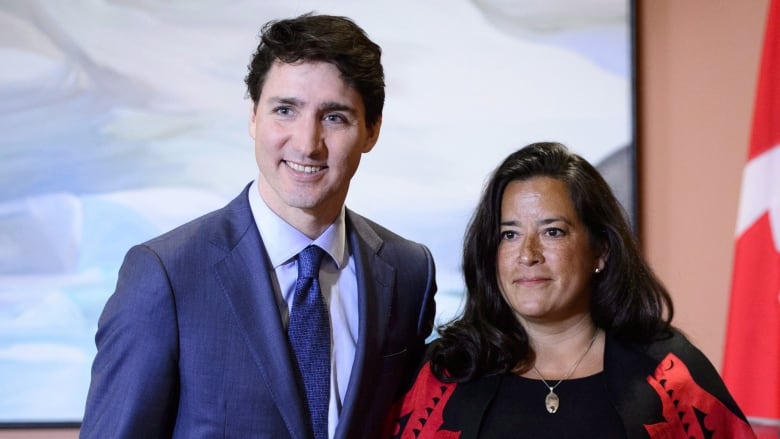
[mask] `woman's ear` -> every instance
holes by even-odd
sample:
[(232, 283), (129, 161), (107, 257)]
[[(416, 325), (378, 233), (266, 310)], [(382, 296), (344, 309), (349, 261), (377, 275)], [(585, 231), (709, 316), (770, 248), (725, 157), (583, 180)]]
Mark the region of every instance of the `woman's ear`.
[(596, 262), (597, 264), (595, 268), (596, 273), (604, 271), (608, 261), (609, 255), (609, 248), (606, 243), (601, 245), (599, 255)]

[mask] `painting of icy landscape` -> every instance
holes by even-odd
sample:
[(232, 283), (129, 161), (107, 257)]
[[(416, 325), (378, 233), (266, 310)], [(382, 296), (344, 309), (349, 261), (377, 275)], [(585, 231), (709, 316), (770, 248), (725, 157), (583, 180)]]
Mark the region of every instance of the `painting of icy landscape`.
[(456, 314), (463, 294), (459, 257), (464, 229), (488, 173), (511, 151), (532, 141), (559, 140), (601, 167), (630, 213), (633, 209), (633, 97), (629, 0), (395, 0), (391, 1), (123, 0), (2, 0), (0, 8), (0, 220), (0, 424), (80, 422), (86, 395), (99, 313), (115, 285), (118, 268), (128, 248), (228, 202), (256, 175), (252, 142), (247, 131), (250, 102), (245, 96), (243, 78), (261, 26), (266, 20), (314, 11), (353, 17), (382, 48), (388, 89), (381, 137), (375, 149), (364, 158), (347, 201), (348, 207), (432, 248), (437, 265), (439, 324)]

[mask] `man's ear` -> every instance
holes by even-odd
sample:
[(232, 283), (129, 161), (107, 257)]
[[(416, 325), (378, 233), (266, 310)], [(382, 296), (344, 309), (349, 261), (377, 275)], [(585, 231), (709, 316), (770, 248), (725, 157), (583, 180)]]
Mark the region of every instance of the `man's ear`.
[(371, 126), (368, 127), (368, 137), (365, 145), (363, 149), (363, 153), (370, 152), (376, 144), (378, 140), (379, 134), (381, 130), (382, 120), (382, 116), (380, 115), (376, 122)]
[(249, 134), (252, 139), (255, 139), (256, 133), (256, 106), (253, 102), (250, 107), (248, 124)]

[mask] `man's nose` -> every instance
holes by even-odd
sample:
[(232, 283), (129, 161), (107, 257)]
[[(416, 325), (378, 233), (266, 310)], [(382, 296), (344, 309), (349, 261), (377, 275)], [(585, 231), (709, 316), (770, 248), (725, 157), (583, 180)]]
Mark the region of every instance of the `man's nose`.
[(324, 143), (323, 130), (320, 119), (311, 117), (313, 118), (302, 118), (295, 128), (297, 132), (294, 133), (296, 140), (296, 147), (306, 156), (313, 156), (321, 149)]

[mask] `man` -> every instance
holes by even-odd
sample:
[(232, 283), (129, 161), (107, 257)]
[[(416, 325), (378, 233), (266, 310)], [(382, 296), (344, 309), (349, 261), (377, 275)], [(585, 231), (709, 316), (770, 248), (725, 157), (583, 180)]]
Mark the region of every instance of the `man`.
[[(379, 135), (384, 97), (384, 82), (379, 49), (351, 19), (311, 14), (266, 24), (245, 80), (253, 102), (248, 130), (254, 140), (259, 177), (225, 207), (129, 250), (120, 270), (116, 289), (102, 313), (96, 338), (97, 351), (81, 434), (82, 438), (309, 438), (374, 438), (381, 429), (389, 407), (417, 368), (433, 324), (435, 287), (434, 264), (428, 248), (402, 238), (344, 207), (350, 181), (363, 154), (373, 149)], [(318, 330), (317, 310), (324, 310), (324, 337)], [(324, 255), (318, 271), (308, 254)], [(313, 265), (314, 275), (303, 275)]]

